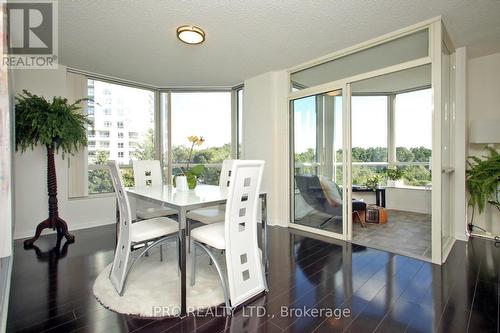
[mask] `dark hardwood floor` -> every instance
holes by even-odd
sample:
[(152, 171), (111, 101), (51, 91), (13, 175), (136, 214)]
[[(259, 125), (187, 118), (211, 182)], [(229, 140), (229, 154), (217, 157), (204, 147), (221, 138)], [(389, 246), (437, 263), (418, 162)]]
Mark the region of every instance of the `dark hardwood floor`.
[[(446, 264), (440, 267), (423, 261), (347, 243), (330, 240), (322, 241), (284, 228), (270, 227), (270, 256), (269, 293), (250, 304), (230, 317), (217, 317), (215, 311), (204, 316), (155, 320), (120, 315), (103, 308), (95, 299), (92, 293), (94, 278), (113, 260), (114, 226), (106, 226), (74, 232), (77, 242), (66, 247), (54, 248), (56, 240), (54, 235), (44, 236), (36, 243), (41, 251), (24, 250), (21, 241), (16, 241), (7, 332), (250, 332), (454, 332), (499, 332), (499, 283), (500, 249), (490, 242), (473, 238), (469, 243), (457, 242)], [(349, 309), (350, 315), (338, 319), (325, 309)], [(298, 312), (305, 309), (311, 311), (302, 317)], [(291, 316), (282, 311), (283, 306), (288, 312), (295, 311)], [(267, 315), (259, 316), (264, 310)], [(314, 316), (312, 309), (318, 309)]]

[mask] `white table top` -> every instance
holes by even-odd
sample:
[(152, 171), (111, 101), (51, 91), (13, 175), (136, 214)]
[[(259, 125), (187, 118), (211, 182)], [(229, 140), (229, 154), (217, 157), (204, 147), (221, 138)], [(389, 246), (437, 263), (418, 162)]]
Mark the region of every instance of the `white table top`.
[(224, 203), (227, 199), (227, 191), (222, 191), (219, 186), (213, 185), (197, 185), (195, 189), (187, 191), (179, 191), (171, 185), (165, 185), (161, 186), (155, 186), (132, 188), (127, 188), (127, 192), (130, 196), (147, 200), (160, 204), (166, 204), (169, 206), (176, 208), (190, 208), (206, 204), (215, 205), (220, 203)]

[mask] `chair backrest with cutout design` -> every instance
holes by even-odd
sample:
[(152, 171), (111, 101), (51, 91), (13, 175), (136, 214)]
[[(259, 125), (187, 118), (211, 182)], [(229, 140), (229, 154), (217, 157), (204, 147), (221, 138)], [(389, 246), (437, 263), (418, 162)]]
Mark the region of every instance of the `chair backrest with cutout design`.
[(219, 181), (219, 186), (222, 191), (227, 191), (228, 187), (229, 188), (231, 176), (231, 168), (234, 160), (224, 160), (222, 164), (222, 166)]
[(107, 164), (109, 165), (111, 179), (114, 187), (117, 198), (117, 202), (120, 218), (118, 230), (118, 240), (112, 267), (110, 274), (110, 279), (116, 290), (120, 293), (123, 287), (125, 277), (127, 269), (128, 258), (130, 253), (131, 237), (131, 230), (130, 226), (132, 221), (130, 205), (127, 194), (124, 187), (118, 164), (115, 160), (109, 160)]
[(244, 160), (233, 160), (231, 170), (225, 216), (225, 223), (226, 257), (228, 276), (228, 282), (231, 302), (231, 306), (234, 307), (259, 294), (265, 289), (262, 260), (259, 251), (257, 239), (257, 214), (260, 189), (264, 167), (264, 161)]
[(156, 186), (163, 185), (161, 165), (159, 160), (134, 160), (133, 163), (133, 170), (135, 187)]

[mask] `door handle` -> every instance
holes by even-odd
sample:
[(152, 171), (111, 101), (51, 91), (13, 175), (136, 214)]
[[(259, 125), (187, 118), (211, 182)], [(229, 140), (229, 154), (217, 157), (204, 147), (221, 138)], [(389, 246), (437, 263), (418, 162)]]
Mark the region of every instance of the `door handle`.
[(454, 173), (455, 169), (454, 167), (444, 167), (442, 170), (442, 174), (449, 174)]

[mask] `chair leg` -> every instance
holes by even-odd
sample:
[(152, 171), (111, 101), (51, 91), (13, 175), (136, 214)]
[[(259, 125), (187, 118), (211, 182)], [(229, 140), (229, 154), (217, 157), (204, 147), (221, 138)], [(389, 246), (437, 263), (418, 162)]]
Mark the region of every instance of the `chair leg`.
[(163, 262), (163, 245), (160, 245), (160, 261)]
[(180, 237), (176, 236), (176, 255), (177, 259), (178, 275), (180, 275), (180, 243), (179, 238)]
[[(193, 243), (198, 246), (206, 252), (212, 260), (217, 270), (223, 290), (225, 302), (225, 305), (228, 310), (231, 310), (231, 305), (230, 305), (228, 288), (227, 284), (226, 279), (223, 273), (220, 265), (217, 259), (214, 255), (205, 245), (195, 241)], [(228, 311), (229, 313), (232, 311)]]
[(133, 260), (131, 265), (127, 268), (124, 279), (123, 284), (122, 290), (119, 293), (120, 296), (122, 296), (124, 292), (126, 282), (130, 272), (135, 264), (143, 255), (145, 256), (150, 249), (163, 242), (169, 240), (173, 238), (173, 236), (169, 236), (158, 240), (152, 243), (152, 244), (148, 246)]
[(194, 244), (194, 242), (191, 238), (190, 242), (191, 248), (191, 286), (194, 286), (195, 284), (196, 276), (196, 244)]
[(333, 220), (334, 220), (335, 217), (333, 216), (327, 219), (323, 222), (320, 224), (320, 228), (324, 226), (326, 224)]
[(192, 252), (191, 251), (191, 239), (190, 234), (191, 228), (190, 224), (191, 220), (187, 218), (186, 219), (186, 234), (188, 239), (187, 248), (188, 253)]
[(363, 222), (360, 216), (358, 211), (353, 211), (353, 213), (358, 219), (360, 223), (363, 228), (366, 227), (365, 224), (364, 220)]

